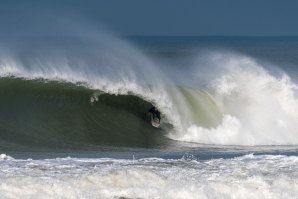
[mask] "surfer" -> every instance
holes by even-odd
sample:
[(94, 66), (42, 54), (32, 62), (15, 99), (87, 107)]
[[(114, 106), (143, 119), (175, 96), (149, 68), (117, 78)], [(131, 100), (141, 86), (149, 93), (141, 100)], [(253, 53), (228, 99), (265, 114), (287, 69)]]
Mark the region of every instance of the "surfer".
[(160, 122), (160, 113), (156, 107), (154, 106), (152, 107), (147, 111), (152, 114), (152, 118), (155, 120), (157, 117), (159, 124)]

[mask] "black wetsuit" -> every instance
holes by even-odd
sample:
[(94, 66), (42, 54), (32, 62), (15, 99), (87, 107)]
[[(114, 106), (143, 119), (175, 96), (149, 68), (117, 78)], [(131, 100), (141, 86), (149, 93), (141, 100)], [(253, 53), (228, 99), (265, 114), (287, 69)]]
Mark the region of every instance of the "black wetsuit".
[(151, 108), (150, 108), (148, 112), (152, 114), (153, 118), (154, 120), (154, 118), (158, 118), (160, 122), (160, 112), (156, 109), (158, 108), (153, 107)]

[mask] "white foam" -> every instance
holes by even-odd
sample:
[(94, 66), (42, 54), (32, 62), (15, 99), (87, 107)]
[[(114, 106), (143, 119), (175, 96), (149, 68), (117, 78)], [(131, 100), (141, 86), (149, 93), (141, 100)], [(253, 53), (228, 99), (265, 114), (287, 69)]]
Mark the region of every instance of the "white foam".
[(3, 160), (12, 160), (13, 158), (12, 157), (5, 154), (0, 154), (0, 161)]
[(213, 66), (212, 71), (214, 71), (213, 80), (209, 82), (209, 91), (222, 109), (224, 116), (220, 125), (212, 128), (202, 128), (200, 124), (194, 123), (187, 128), (184, 134), (174, 137), (174, 139), (193, 142), (219, 144), (234, 145), (279, 145), (298, 144), (298, 111), (298, 86), (284, 73), (277, 76), (272, 74), (256, 61), (251, 58), (239, 55), (231, 54), (216, 54), (209, 57)]
[(183, 159), (179, 160), (149, 159), (134, 160), (94, 159), (76, 159), (68, 158), (64, 159), (42, 160), (11, 160), (5, 161), (0, 164), (0, 182), (1, 198), (118, 198), (122, 197), (131, 198), (238, 198), (276, 198), (280, 199), (285, 198), (295, 198), (298, 194), (298, 174), (298, 157), (274, 156), (260, 156), (249, 155), (232, 159), (220, 159), (201, 161), (188, 160)]

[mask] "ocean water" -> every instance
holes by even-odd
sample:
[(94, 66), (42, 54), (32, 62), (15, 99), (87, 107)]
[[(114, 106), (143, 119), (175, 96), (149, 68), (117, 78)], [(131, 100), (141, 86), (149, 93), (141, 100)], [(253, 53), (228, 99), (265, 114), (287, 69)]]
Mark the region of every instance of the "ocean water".
[[(0, 40), (3, 44), (0, 51), (0, 198), (298, 198), (298, 68), (298, 37), (119, 37), (99, 33), (89, 37), (78, 35), (71, 37), (30, 37)], [(162, 120), (160, 128), (151, 127), (147, 111), (154, 104), (161, 112)]]

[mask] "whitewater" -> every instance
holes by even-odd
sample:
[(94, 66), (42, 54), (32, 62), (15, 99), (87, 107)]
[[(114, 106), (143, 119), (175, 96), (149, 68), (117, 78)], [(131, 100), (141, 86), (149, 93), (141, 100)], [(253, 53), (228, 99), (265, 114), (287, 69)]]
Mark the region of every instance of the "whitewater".
[(6, 172), (1, 172), (0, 194), (1, 198), (111, 198), (294, 198), (298, 195), (297, 188), (297, 157), (275, 156), (266, 155), (260, 156), (254, 156), (253, 154), (227, 160), (223, 159), (208, 160), (202, 161), (194, 159), (188, 159), (184, 158), (175, 160), (169, 160), (153, 158), (134, 160), (96, 159), (87, 159), (67, 158), (36, 160), (15, 160), (10, 157), (3, 155), (1, 156), (2, 160), (0, 166), (1, 170)]

